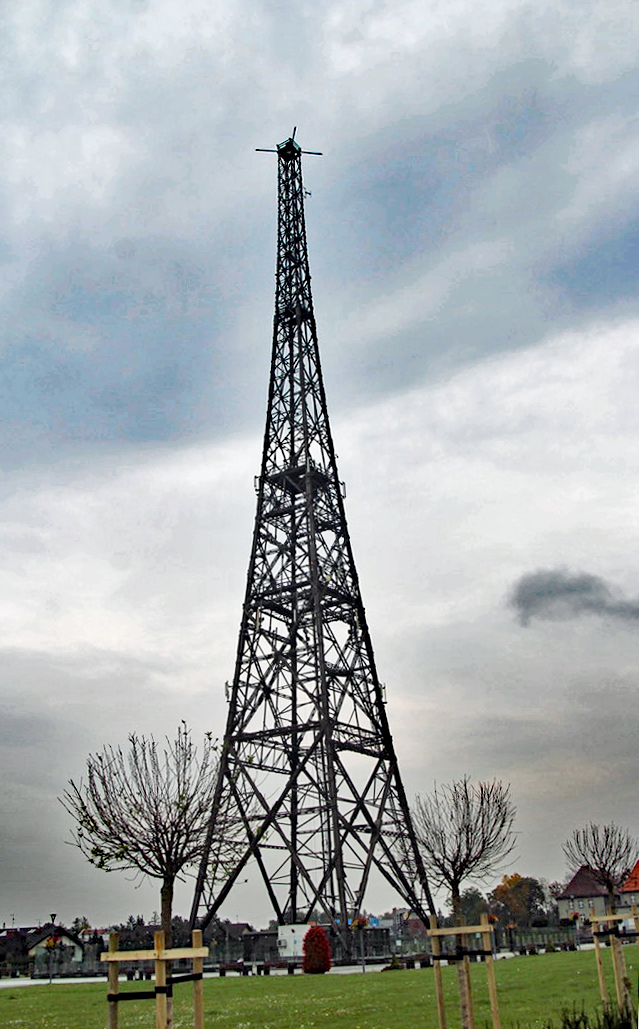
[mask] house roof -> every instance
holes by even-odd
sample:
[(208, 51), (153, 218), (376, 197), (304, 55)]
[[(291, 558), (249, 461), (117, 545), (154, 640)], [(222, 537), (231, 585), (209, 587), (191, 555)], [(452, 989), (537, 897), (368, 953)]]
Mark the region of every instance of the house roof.
[(229, 935), (231, 939), (236, 939), (242, 936), (243, 934), (253, 932), (254, 928), (250, 923), (244, 922), (240, 922), (236, 923), (230, 923), (229, 928)]
[(220, 938), (227, 937), (233, 941), (241, 940), (245, 933), (252, 933), (256, 931), (250, 923), (244, 922), (240, 922), (232, 923), (228, 921), (219, 922), (217, 933)]
[(639, 862), (638, 860), (633, 869), (621, 888), (621, 892), (632, 891), (639, 892)]
[(560, 900), (576, 897), (584, 897), (607, 896), (607, 890), (596, 880), (592, 871), (587, 865), (582, 865), (561, 893), (557, 895), (557, 899)]
[(61, 926), (56, 926), (49, 924), (28, 934), (27, 939), (27, 947), (31, 949), (50, 937), (63, 937), (69, 940), (78, 946), (82, 947), (83, 945), (80, 939), (72, 932)]

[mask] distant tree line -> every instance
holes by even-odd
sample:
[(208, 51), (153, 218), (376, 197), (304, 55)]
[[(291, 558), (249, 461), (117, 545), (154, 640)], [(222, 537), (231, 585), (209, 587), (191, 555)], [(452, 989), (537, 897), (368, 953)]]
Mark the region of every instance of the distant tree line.
[[(492, 890), (484, 894), (476, 887), (469, 887), (461, 892), (459, 900), (459, 910), (462, 924), (471, 925), (478, 924), (483, 913), (496, 917), (502, 925), (516, 924), (520, 928), (553, 925), (559, 924), (558, 906), (555, 899), (556, 891), (561, 891), (563, 884), (556, 883), (548, 884), (542, 879), (522, 875), (516, 873), (504, 875), (500, 883)], [(445, 920), (454, 925), (453, 913), (451, 909), (451, 915)]]

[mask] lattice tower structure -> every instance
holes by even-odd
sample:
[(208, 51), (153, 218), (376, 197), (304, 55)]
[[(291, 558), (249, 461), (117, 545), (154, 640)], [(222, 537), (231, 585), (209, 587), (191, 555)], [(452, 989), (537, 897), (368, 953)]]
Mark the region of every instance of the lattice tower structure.
[[(372, 869), (376, 868), (416, 914), (425, 919), (434, 906), (418, 850), (386, 712), (350, 542), (327, 409), (313, 307), (305, 225), (300, 146), (291, 138), (278, 146), (278, 227), (276, 297), (269, 394), (254, 534), (216, 798), (207, 845), (197, 879), (191, 919), (204, 927), (214, 918), (249, 861), (255, 859), (279, 924), (305, 922), (315, 911), (332, 923), (347, 952), (350, 947), (349, 919), (359, 916)], [(236, 851), (231, 867), (220, 865), (217, 827), (231, 808), (234, 814)]]

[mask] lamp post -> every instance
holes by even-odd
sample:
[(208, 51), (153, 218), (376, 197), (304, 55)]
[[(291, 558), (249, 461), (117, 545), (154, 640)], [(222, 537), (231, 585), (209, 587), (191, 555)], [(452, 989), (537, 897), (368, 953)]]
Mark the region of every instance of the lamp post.
[[(54, 944), (53, 939), (53, 934), (48, 942), (49, 954), (49, 986), (52, 982), (53, 949)], [(55, 925), (56, 913), (53, 913), (50, 915), (52, 930), (53, 931)]]
[(366, 973), (365, 953), (364, 936), (364, 928), (367, 923), (367, 918), (358, 915), (358, 918), (353, 920), (352, 925), (352, 929), (358, 931), (361, 964), (363, 973)]

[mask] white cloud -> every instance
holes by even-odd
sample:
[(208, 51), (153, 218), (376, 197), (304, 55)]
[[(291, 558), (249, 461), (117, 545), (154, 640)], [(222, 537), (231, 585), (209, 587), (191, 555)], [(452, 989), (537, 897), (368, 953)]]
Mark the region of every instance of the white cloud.
[[(18, 477), (17, 489), (0, 504), (0, 535), (5, 571), (5, 586), (2, 596), (4, 646), (74, 652), (79, 647), (107, 648), (130, 654), (151, 653), (164, 656), (190, 649), (205, 619), (210, 624), (217, 592), (242, 578), (228, 565), (229, 543), (220, 551), (220, 534), (238, 519), (237, 496), (250, 495), (251, 465), (243, 444), (228, 443), (223, 447), (186, 448), (171, 455), (139, 455), (122, 466), (110, 467), (108, 460), (87, 477), (86, 471), (35, 487)], [(248, 535), (250, 519), (240, 522)]]

